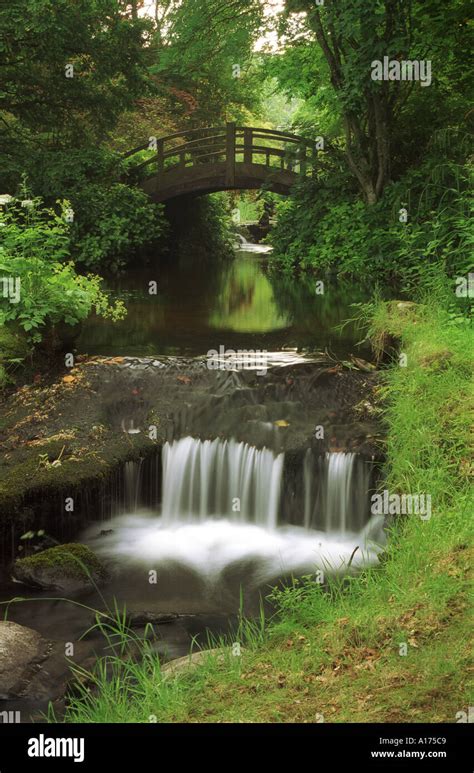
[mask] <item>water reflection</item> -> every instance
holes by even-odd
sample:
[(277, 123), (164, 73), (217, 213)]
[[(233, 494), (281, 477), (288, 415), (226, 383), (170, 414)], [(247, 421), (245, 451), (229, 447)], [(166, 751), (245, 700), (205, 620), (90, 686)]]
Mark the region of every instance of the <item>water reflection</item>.
[(230, 330), (240, 332), (265, 332), (283, 329), (291, 326), (291, 318), (290, 314), (282, 312), (276, 302), (272, 285), (268, 277), (264, 272), (262, 260), (257, 255), (239, 250), (234, 261), (223, 273), (220, 291), (216, 298), (215, 309), (210, 313), (209, 320), (210, 326), (219, 330)]
[[(239, 249), (230, 261), (194, 261), (191, 254), (182, 262), (170, 256), (166, 262), (129, 272), (109, 285), (111, 291), (126, 302), (128, 314), (125, 320), (115, 323), (92, 317), (85, 323), (78, 344), (79, 351), (91, 354), (145, 356), (155, 354), (199, 356), (221, 345), (236, 349), (256, 348), (277, 351), (291, 348), (300, 351), (321, 351), (327, 349), (337, 356), (346, 356), (353, 349), (361, 335), (350, 322), (338, 331), (337, 325), (355, 315), (350, 305), (369, 298), (368, 291), (353, 285), (325, 283), (324, 294), (318, 294), (316, 277), (289, 277), (270, 274), (265, 254)], [(152, 279), (158, 283), (157, 295), (150, 295), (147, 290)]]

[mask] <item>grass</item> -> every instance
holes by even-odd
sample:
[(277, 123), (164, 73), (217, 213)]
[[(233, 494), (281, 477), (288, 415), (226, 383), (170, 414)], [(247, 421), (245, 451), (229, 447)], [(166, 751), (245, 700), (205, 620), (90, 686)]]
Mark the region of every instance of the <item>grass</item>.
[(254, 200), (241, 196), (238, 199), (237, 207), (240, 213), (240, 220), (242, 224), (259, 221), (261, 207), (258, 206), (258, 202)]
[(67, 709), (65, 722), (455, 722), (457, 713), (472, 705), (468, 692), (469, 654), (469, 567), (472, 563), (469, 434), (472, 400), (472, 336), (464, 318), (423, 304), (407, 313), (395, 304), (378, 303), (371, 308), (371, 334), (380, 337), (387, 332), (400, 339), (407, 367), (389, 367), (379, 393), (387, 424), (387, 476), (383, 486), (393, 493), (430, 493), (432, 498), (432, 519), (424, 520), (415, 515), (398, 518), (391, 528), (391, 539), (381, 565), (342, 583), (334, 581), (327, 592), (305, 580), (272, 594), (279, 612), (271, 621), (243, 622), (236, 635), (243, 646), (241, 656), (232, 656), (231, 640), (218, 642), (224, 655), (211, 654), (200, 666), (171, 678), (165, 676), (149, 642), (144, 642), (139, 660), (113, 656), (99, 661), (96, 672), (87, 676)]

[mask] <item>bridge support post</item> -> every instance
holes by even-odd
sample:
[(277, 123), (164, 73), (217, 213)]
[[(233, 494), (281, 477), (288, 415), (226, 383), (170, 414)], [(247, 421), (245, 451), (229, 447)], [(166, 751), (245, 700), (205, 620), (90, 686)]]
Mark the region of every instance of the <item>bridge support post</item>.
[(251, 128), (244, 128), (244, 163), (251, 164), (253, 159), (252, 146), (253, 141), (252, 130)]
[(226, 125), (226, 176), (225, 178), (226, 184), (229, 188), (233, 188), (235, 184), (235, 154), (236, 132), (236, 122), (228, 122)]

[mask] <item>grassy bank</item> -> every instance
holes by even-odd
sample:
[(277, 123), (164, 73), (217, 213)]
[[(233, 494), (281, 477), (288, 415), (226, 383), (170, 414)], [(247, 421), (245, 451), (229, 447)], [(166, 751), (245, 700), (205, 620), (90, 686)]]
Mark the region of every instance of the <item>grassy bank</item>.
[(99, 689), (75, 698), (67, 712), (66, 722), (213, 722), (217, 721), (272, 722), (455, 722), (469, 704), (467, 677), (469, 653), (468, 573), (471, 505), (469, 498), (469, 436), (472, 365), (472, 338), (464, 319), (424, 306), (399, 308), (396, 304), (375, 304), (371, 310), (371, 334), (381, 343), (389, 334), (401, 340), (404, 365), (389, 367), (380, 395), (387, 421), (387, 478), (384, 486), (392, 493), (431, 494), (432, 516), (426, 521), (415, 515), (401, 517), (393, 528), (390, 543), (381, 566), (364, 572), (343, 587), (333, 584), (328, 594), (313, 583), (302, 583), (275, 595), (280, 612), (271, 622), (241, 629), (239, 637), (244, 647), (240, 658), (227, 649), (221, 658), (211, 655), (193, 671), (163, 679), (156, 656), (145, 651), (142, 663), (125, 663), (119, 659), (109, 664), (108, 678), (103, 660), (93, 678)]

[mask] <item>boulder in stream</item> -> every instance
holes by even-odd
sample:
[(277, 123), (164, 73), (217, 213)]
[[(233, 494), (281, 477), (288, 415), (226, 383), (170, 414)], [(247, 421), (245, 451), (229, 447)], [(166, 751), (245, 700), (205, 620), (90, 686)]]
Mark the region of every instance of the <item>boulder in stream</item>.
[(90, 590), (92, 586), (100, 585), (108, 579), (108, 573), (94, 553), (87, 547), (80, 544), (71, 543), (48, 549), (37, 555), (17, 560), (13, 567), (13, 575), (15, 579), (29, 586), (43, 590), (54, 590), (63, 592), (67, 594)]
[(48, 655), (49, 643), (37, 631), (10, 621), (0, 621), (0, 700), (8, 700), (23, 694), (26, 686), (35, 672)]

